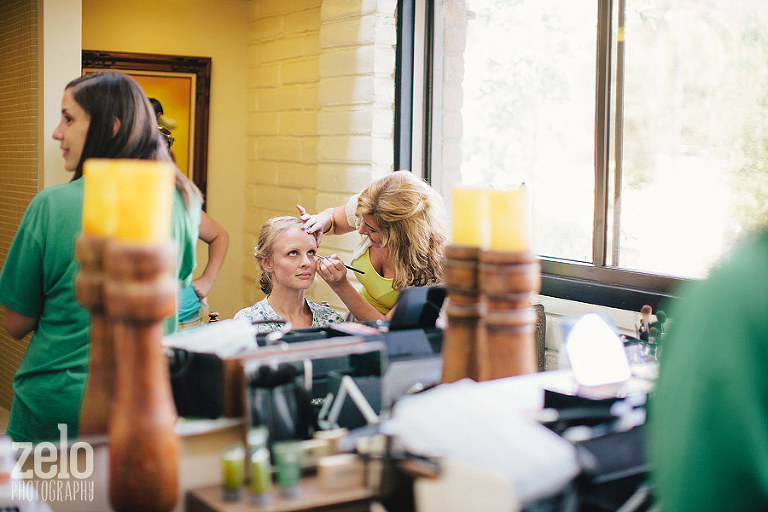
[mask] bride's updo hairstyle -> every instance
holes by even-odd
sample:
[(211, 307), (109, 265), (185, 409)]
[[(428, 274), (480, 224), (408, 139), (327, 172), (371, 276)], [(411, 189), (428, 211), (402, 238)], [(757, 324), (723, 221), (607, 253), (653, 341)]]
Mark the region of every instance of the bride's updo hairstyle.
[(261, 290), (267, 295), (271, 293), (273, 286), (272, 275), (264, 269), (262, 262), (271, 259), (277, 242), (285, 232), (293, 228), (303, 229), (303, 221), (296, 217), (288, 216), (270, 218), (265, 222), (260, 231), (258, 239), (258, 244), (255, 249), (255, 255), (262, 273), (259, 280)]

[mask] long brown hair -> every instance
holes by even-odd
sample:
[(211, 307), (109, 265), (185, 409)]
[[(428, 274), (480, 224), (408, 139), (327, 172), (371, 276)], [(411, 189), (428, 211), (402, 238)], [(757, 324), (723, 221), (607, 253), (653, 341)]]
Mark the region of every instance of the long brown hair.
[[(68, 83), (65, 89), (71, 89), (72, 97), (90, 117), (90, 122), (81, 156), (73, 176), (73, 181), (81, 177), (83, 170), (83, 162), (89, 158), (120, 158), (154, 160), (173, 163), (167, 148), (167, 144), (159, 131), (154, 111), (142, 89), (131, 77), (119, 72), (96, 72), (82, 76)], [(185, 176), (176, 168), (176, 186), (188, 207), (193, 194), (202, 200), (202, 195), (194, 183)], [(118, 131), (114, 132), (115, 120), (119, 123)]]
[(425, 182), (408, 171), (397, 171), (372, 183), (359, 196), (356, 215), (360, 217), (367, 214), (371, 215), (382, 232), (383, 238), (382, 246), (387, 247), (394, 272), (393, 286), (397, 291), (409, 286), (422, 286), (434, 284), (442, 281), (444, 248), (447, 238), (444, 222), (446, 218), (443, 201), (439, 194)]

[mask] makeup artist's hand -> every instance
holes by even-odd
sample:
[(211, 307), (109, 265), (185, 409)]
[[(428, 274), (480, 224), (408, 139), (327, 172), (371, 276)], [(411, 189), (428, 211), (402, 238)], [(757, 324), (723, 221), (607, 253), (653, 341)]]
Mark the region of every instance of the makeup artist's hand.
[(331, 225), (331, 212), (326, 210), (314, 215), (308, 214), (304, 208), (300, 205), (296, 205), (297, 208), (300, 214), (299, 219), (305, 222), (303, 228), (308, 234), (314, 234), (318, 247), (324, 233)]
[(342, 261), (338, 258), (336, 254), (332, 254), (331, 256), (318, 260), (317, 267), (317, 272), (328, 284), (333, 289), (334, 289), (344, 284), (347, 280), (347, 269)]

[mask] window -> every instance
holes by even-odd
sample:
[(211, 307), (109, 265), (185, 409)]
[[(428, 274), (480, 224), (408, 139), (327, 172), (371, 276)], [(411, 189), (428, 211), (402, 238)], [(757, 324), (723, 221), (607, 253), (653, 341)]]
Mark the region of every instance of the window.
[[(451, 188), (459, 184), (507, 186), (525, 182), (531, 191), (534, 247), (542, 257), (545, 275), (665, 294), (679, 279), (700, 278), (744, 233), (764, 222), (768, 207), (768, 15), (768, 3), (761, 0), (569, 0), (428, 0), (416, 3), (416, 20), (424, 9), (426, 115), (423, 145), (414, 140), (415, 169), (423, 164), (424, 173), (449, 200)], [(422, 62), (415, 60), (416, 77)]]
[(617, 95), (613, 117), (614, 151), (612, 162), (612, 213), (609, 232), (612, 266), (687, 277), (701, 277), (741, 235), (764, 222), (768, 206), (768, 75), (768, 3), (761, 0), (732, 2), (725, 0), (626, 0), (618, 3), (616, 28), (618, 32), (613, 84), (624, 94)]

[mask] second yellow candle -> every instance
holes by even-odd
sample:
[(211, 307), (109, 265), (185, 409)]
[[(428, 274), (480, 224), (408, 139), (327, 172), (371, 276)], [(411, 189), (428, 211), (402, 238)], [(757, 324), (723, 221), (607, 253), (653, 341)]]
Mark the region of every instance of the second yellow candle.
[(490, 190), (491, 231), (490, 242), (490, 250), (509, 251), (526, 251), (530, 249), (530, 228), (528, 190), (522, 186), (514, 190)]
[(118, 218), (115, 238), (124, 241), (153, 243), (167, 240), (170, 236), (170, 225), (174, 193), (174, 167), (168, 163), (144, 160), (115, 160), (115, 166), (118, 191), (117, 214)]

